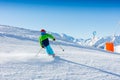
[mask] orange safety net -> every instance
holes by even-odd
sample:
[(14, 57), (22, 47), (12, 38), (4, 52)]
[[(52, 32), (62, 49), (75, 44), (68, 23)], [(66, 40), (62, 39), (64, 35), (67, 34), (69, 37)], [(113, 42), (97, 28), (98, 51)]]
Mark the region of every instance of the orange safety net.
[(106, 49), (107, 51), (114, 52), (114, 43), (112, 42), (106, 42)]

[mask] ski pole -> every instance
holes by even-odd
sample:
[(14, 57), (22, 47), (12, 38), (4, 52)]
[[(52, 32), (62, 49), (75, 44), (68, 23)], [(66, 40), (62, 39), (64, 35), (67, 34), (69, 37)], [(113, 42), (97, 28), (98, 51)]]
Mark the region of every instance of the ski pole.
[(59, 45), (58, 45), (62, 50), (63, 51), (65, 50)]
[(37, 57), (39, 53), (40, 53), (42, 49), (41, 47), (40, 49), (36, 55)]

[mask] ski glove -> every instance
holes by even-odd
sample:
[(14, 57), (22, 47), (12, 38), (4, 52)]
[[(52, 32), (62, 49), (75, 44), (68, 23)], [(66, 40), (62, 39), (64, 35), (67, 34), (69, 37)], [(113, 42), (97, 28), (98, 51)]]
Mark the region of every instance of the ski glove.
[(53, 41), (57, 40), (55, 39), (54, 37)]
[(44, 46), (41, 47), (44, 48)]

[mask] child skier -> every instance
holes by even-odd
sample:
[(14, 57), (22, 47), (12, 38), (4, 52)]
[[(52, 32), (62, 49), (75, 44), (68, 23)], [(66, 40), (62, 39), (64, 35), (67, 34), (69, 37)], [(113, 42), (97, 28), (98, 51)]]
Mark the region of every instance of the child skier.
[(48, 54), (53, 56), (54, 58), (55, 56), (55, 54), (52, 49), (49, 43), (49, 39), (47, 38), (53, 39), (54, 42), (55, 40), (55, 39), (51, 34), (45, 33), (47, 32), (43, 29), (41, 29), (40, 33), (41, 31), (41, 36), (39, 38), (40, 46), (43, 48), (45, 48)]

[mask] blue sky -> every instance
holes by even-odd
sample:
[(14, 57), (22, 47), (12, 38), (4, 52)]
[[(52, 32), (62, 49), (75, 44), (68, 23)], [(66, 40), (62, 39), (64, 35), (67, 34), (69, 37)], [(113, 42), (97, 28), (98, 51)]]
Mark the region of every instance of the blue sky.
[(101, 37), (111, 35), (113, 35), (116, 30), (116, 33), (114, 34), (120, 34), (120, 10), (120, 1), (118, 0), (0, 0), (0, 24), (15, 26), (29, 29), (38, 30), (38, 31), (42, 28), (46, 29), (48, 31), (60, 33), (64, 33), (75, 37), (78, 38), (88, 38), (92, 37), (92, 32), (96, 30), (97, 34), (96, 36)]

